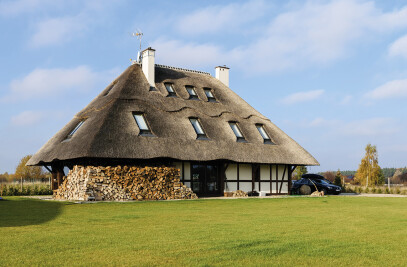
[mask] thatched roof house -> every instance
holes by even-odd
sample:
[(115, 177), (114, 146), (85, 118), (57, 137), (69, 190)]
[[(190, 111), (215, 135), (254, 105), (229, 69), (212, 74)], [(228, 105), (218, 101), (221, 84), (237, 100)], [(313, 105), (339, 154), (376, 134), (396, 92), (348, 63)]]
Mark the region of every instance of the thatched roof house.
[(248, 104), (228, 87), (229, 69), (225, 67), (216, 67), (217, 79), (206, 73), (154, 64), (154, 50), (150, 48), (143, 51), (142, 62), (130, 66), (40, 149), (30, 160), (28, 164), (50, 166), (56, 178), (63, 175), (62, 170), (64, 166), (70, 167), (74, 165), (161, 164), (177, 166), (181, 169), (183, 182), (202, 195), (219, 195), (228, 190), (238, 189), (264, 191), (271, 193), (288, 193), (289, 181), (294, 165), (318, 165), (317, 161), (298, 144), (265, 117)]

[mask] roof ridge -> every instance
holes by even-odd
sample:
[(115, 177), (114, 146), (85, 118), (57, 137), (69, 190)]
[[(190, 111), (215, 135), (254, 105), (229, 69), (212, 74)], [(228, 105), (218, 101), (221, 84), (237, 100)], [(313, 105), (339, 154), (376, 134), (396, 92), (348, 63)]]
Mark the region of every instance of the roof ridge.
[(208, 75), (212, 76), (211, 75), (211, 74), (207, 72), (200, 71), (187, 69), (183, 68), (176, 67), (165, 65), (159, 64), (155, 64), (156, 67), (166, 68), (171, 69), (185, 71), (196, 73)]

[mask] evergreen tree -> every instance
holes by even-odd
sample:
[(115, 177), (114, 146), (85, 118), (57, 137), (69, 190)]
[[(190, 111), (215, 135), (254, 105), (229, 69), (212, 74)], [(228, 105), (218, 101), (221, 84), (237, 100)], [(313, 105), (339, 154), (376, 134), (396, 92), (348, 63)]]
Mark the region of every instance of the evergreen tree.
[(376, 147), (371, 145), (372, 144), (368, 144), (365, 149), (366, 152), (364, 157), (362, 159), (358, 169), (356, 173), (355, 180), (358, 184), (362, 185), (367, 186), (377, 185), (384, 182), (384, 177), (381, 169), (378, 163), (378, 155)]
[(339, 169), (338, 168), (338, 172), (337, 170), (335, 177), (334, 182), (335, 185), (342, 186), (342, 175)]
[(301, 179), (301, 178), (303, 174), (307, 174), (308, 173), (307, 168), (306, 166), (297, 166), (295, 170), (294, 171), (294, 179), (298, 180)]

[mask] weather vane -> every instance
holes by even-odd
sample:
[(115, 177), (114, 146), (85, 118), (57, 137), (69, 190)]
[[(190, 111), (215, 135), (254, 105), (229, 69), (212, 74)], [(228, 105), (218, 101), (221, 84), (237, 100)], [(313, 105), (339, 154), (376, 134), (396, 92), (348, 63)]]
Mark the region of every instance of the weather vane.
[(143, 34), (140, 29), (137, 29), (137, 31), (132, 33), (131, 35), (134, 37), (136, 37), (139, 41), (139, 49), (137, 57), (137, 61), (140, 62), (141, 58), (141, 50), (142, 40)]

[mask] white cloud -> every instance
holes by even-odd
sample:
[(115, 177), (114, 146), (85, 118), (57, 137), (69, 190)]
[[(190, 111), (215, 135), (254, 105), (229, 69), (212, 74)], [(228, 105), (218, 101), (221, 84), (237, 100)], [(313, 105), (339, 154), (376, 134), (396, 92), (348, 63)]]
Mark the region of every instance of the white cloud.
[(8, 0), (10, 1), (6, 1), (0, 2), (0, 15), (5, 16), (13, 16), (32, 12), (37, 11), (38, 8), (43, 8), (50, 5), (54, 5), (61, 1), (55, 0)]
[(12, 125), (19, 126), (27, 126), (32, 125), (38, 122), (42, 119), (44, 115), (42, 112), (36, 111), (24, 111), (19, 114), (12, 117), (11, 116), (11, 121)]
[(104, 81), (112, 76), (112, 72), (118, 72), (115, 70), (98, 73), (93, 71), (87, 66), (79, 66), (75, 68), (36, 69), (20, 79), (13, 80), (10, 84), (10, 93), (1, 100), (4, 101), (10, 101), (24, 100), (36, 97), (51, 97), (59, 95), (65, 91), (86, 91), (91, 90), (98, 81)]
[(354, 97), (350, 95), (346, 95), (340, 102), (340, 104), (345, 105), (349, 104), (353, 98)]
[(30, 45), (34, 47), (39, 47), (43, 46), (56, 45), (69, 41), (74, 37), (81, 35), (86, 28), (86, 19), (83, 19), (83, 16), (78, 16), (74, 17), (67, 17), (53, 18), (42, 21), (36, 26), (36, 31), (32, 37), (30, 41)]
[[(367, 2), (352, 0), (339, 0), (329, 2), (309, 1), (304, 4), (292, 5), (287, 5), (285, 11), (276, 16), (255, 18), (255, 14), (263, 5), (264, 9), (272, 7), (268, 2), (260, 2), (251, 9), (247, 8), (252, 2), (205, 8), (180, 18), (175, 25), (182, 33), (213, 34), (222, 33), (234, 25), (238, 25), (241, 32), (247, 32), (246, 21), (251, 20), (256, 26), (250, 24), (250, 28), (261, 28), (265, 30), (255, 32), (250, 38), (252, 41), (244, 46), (236, 45), (231, 48), (227, 49), (219, 45), (208, 44), (196, 45), (185, 44), (180, 40), (169, 40), (176, 44), (175, 51), (171, 56), (176, 62), (183, 57), (183, 50), (188, 49), (189, 60), (197, 62), (201, 61), (200, 66), (223, 64), (231, 66), (235, 65), (251, 74), (259, 74), (328, 64), (339, 59), (350, 56), (353, 52), (354, 47), (362, 41), (382, 35), (407, 26), (407, 7), (389, 12), (385, 12), (377, 8), (373, 1)], [(248, 16), (239, 15), (247, 9)], [(203, 60), (201, 55), (207, 55)]]
[(400, 56), (406, 58), (407, 58), (407, 35), (404, 36), (398, 39), (390, 45), (389, 50), (389, 55), (392, 56)]
[(289, 95), (283, 99), (282, 100), (281, 102), (285, 104), (293, 104), (303, 102), (311, 101), (316, 99), (320, 97), (324, 92), (324, 90), (314, 90), (312, 91), (304, 92), (300, 92)]
[(369, 119), (345, 123), (341, 126), (339, 126), (337, 130), (344, 135), (355, 136), (369, 136), (388, 135), (396, 133), (398, 131), (398, 127), (397, 127), (394, 119), (390, 118), (373, 118)]
[(394, 80), (386, 83), (365, 94), (365, 97), (373, 99), (394, 98), (403, 97), (407, 97), (407, 79), (402, 79), (404, 80)]
[(221, 60), (223, 56), (221, 49), (217, 46), (209, 44), (185, 43), (175, 40), (158, 39), (152, 43), (152, 47), (154, 47), (157, 51), (157, 62), (166, 62), (162, 64), (172, 65), (176, 66), (193, 67), (210, 65), (217, 61)]
[(332, 119), (329, 120), (319, 117), (304, 125), (304, 127), (323, 127), (327, 129), (327, 131), (335, 135), (348, 136), (375, 136), (382, 135), (384, 136), (398, 132), (399, 130), (397, 123), (393, 118), (373, 118), (361, 120), (347, 121)]
[(264, 15), (266, 10), (267, 6), (264, 2), (255, 0), (240, 4), (235, 3), (224, 6), (211, 6), (198, 10), (178, 19), (176, 27), (183, 33), (190, 34), (201, 34), (221, 32), (227, 32), (231, 30), (239, 29), (242, 24), (258, 19)]

